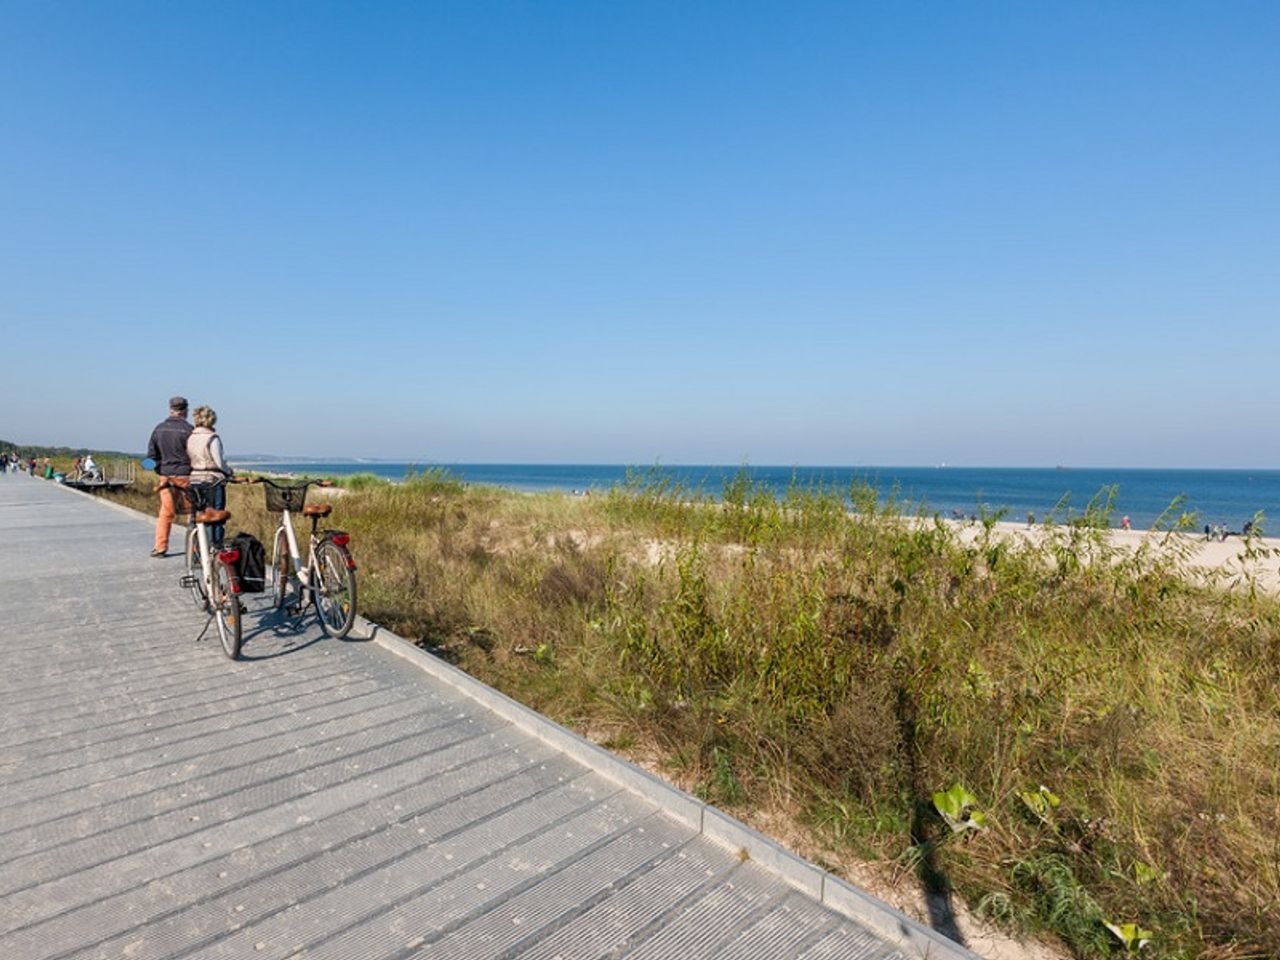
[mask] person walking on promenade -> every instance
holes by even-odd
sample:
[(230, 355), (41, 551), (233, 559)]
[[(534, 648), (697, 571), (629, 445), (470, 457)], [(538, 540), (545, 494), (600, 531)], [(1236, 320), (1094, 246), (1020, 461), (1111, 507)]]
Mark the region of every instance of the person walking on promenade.
[(187, 420), (188, 402), (183, 396), (173, 396), (169, 402), (169, 416), (155, 427), (149, 440), (147, 456), (156, 462), (155, 472), (161, 477), (160, 500), (152, 557), (161, 558), (167, 554), (170, 531), (176, 514), (174, 487), (187, 488), (190, 482), (191, 466), (187, 451), (187, 440), (193, 429)]
[[(213, 429), (217, 421), (217, 413), (208, 405), (200, 405), (193, 411), (194, 429), (187, 438), (186, 447), (191, 469), (190, 480), (192, 484), (211, 483), (232, 477), (234, 472), (225, 460), (221, 438)], [(226, 487), (218, 484), (209, 491), (208, 507), (218, 510), (225, 509)], [(215, 548), (221, 547), (224, 539), (224, 523), (209, 526), (210, 541)]]

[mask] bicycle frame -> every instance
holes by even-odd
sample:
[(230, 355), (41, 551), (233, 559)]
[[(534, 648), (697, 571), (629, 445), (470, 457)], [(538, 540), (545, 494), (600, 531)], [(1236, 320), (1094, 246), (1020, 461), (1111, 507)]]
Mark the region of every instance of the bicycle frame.
[[(284, 530), (294, 571), (306, 570), (309, 576), (299, 584), (302, 595), (300, 603), (305, 607), (314, 591), (314, 584), (310, 582), (317, 572), (316, 548), (329, 532), (323, 535), (317, 532), (318, 520), (313, 518), (312, 529), (308, 535), (308, 554), (305, 565), (302, 561), (300, 544), (294, 528), (291, 511), (284, 509), (281, 513), (281, 520), (278, 529)], [(345, 562), (349, 569), (356, 570), (355, 564), (346, 549), (349, 538), (344, 534), (338, 534), (342, 539), (333, 538), (335, 542), (346, 554)]]
[[(294, 527), (291, 512), (286, 508), (281, 515), (280, 527), (284, 530), (294, 571), (299, 572), (304, 569), (301, 557), (301, 551)], [(306, 581), (300, 581), (300, 605), (305, 607), (310, 599), (310, 584)], [(309, 553), (305, 569), (310, 573), (314, 564), (315, 538), (313, 533), (309, 538)]]
[(238, 595), (241, 591), (238, 577), (235, 573), (234, 565), (239, 558), (239, 552), (232, 548), (222, 547), (215, 553), (212, 549), (209, 533), (208, 524), (193, 520), (193, 534), (196, 538), (200, 554), (203, 587), (206, 598), (214, 596), (214, 562), (228, 565), (233, 593)]

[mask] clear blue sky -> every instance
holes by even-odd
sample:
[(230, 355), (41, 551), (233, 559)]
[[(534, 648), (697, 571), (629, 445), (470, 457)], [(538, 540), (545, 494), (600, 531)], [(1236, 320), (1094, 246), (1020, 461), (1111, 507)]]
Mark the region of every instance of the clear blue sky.
[(447, 461), (1058, 464), (1280, 467), (1280, 2), (918, 3), (250, 3), (2, 2), (0, 25), (0, 438), (140, 450), (171, 392), (215, 406), (229, 451)]

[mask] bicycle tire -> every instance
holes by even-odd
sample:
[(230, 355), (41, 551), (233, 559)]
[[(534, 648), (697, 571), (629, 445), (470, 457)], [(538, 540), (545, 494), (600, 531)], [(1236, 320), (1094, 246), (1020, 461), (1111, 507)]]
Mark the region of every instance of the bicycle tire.
[(197, 608), (203, 610), (208, 610), (208, 599), (205, 592), (204, 573), (200, 558), (198, 536), (194, 526), (187, 532), (184, 552), (186, 565), (187, 584), (194, 603)]
[(229, 564), (217, 559), (214, 563), (214, 611), (223, 650), (231, 660), (238, 660), (242, 643), (242, 614), (240, 608), (239, 595), (233, 590), (234, 574)]
[(270, 575), (272, 594), (272, 609), (279, 610), (284, 606), (288, 591), (291, 561), (287, 538), (284, 530), (280, 528), (276, 532), (273, 544)]
[(348, 564), (349, 556), (346, 550), (329, 540), (324, 538), (316, 548), (313, 577), (316, 581), (313, 592), (318, 617), (322, 628), (327, 635), (336, 639), (344, 638), (353, 626), (356, 613), (357, 592), (355, 572)]

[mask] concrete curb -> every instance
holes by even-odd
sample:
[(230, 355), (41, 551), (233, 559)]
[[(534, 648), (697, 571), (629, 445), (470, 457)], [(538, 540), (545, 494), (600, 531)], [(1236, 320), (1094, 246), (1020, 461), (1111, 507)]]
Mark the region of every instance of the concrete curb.
[(895, 944), (908, 956), (940, 960), (982, 960), (978, 955), (852, 885), (793, 854), (776, 842), (719, 810), (678, 789), (543, 716), (370, 620), (357, 616), (355, 627), (362, 639), (371, 640), (467, 696), (528, 733), (661, 808), (667, 814), (715, 842), (741, 852), (801, 892)]

